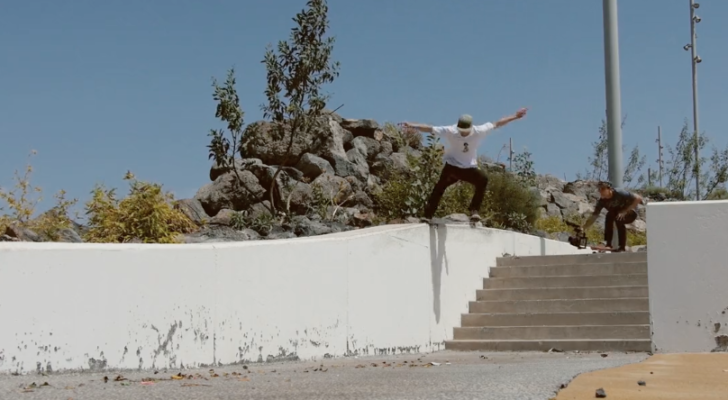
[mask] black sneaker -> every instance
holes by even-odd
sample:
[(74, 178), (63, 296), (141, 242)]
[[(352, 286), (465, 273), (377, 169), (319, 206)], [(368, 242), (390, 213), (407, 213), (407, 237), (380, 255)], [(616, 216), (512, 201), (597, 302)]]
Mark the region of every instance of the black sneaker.
[(473, 213), (472, 215), (471, 213), (470, 220), (472, 222), (480, 222), (481, 220), (481, 218), (478, 213)]
[(421, 218), (420, 219), (420, 223), (432, 224), (432, 222), (430, 218), (427, 218), (423, 217)]

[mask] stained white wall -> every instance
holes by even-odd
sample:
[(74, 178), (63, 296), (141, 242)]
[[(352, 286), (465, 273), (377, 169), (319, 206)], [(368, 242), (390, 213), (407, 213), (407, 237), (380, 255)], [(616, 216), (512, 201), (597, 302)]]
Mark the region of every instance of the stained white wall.
[(568, 244), (511, 232), (455, 226), (432, 228), (421, 225), (391, 225), (318, 237), (268, 241), (181, 245), (22, 243), (0, 243), (0, 372), (16, 372), (113, 368), (172, 368), (260, 361), (290, 357), (303, 359), (360, 354), (426, 352), (441, 349), (461, 319), (496, 259), (504, 253), (515, 255), (565, 254), (581, 252)]
[(728, 201), (701, 201), (693, 202), (652, 203), (647, 206), (648, 230), (648, 271), (650, 306), (653, 329), (653, 343), (658, 352), (708, 352), (716, 347), (715, 336), (728, 333)]

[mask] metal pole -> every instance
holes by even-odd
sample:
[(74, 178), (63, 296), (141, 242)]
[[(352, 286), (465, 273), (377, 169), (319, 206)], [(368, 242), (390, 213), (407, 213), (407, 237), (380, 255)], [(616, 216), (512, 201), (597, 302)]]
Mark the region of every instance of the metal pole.
[(662, 155), (663, 147), (661, 141), (661, 128), (662, 127), (658, 126), (658, 135), (657, 139), (658, 145), (658, 171), (659, 187), (663, 188), (663, 180), (662, 176), (663, 172), (663, 164)]
[(615, 187), (621, 187), (623, 183), (622, 152), (621, 111), (619, 56), (617, 0), (603, 0), (604, 49), (605, 55), (605, 73), (607, 116), (608, 144), (608, 153), (609, 179)]
[(651, 172), (651, 168), (648, 167), (648, 187), (651, 187), (652, 185), (652, 179)]
[(691, 47), (692, 82), (693, 110), (693, 114), (694, 136), (695, 146), (694, 150), (695, 154), (695, 180), (696, 200), (700, 200), (700, 185), (699, 181), (700, 175), (699, 144), (698, 100), (697, 95), (697, 63), (698, 58), (696, 48), (696, 40), (695, 25), (696, 21), (695, 14), (695, 0), (690, 0)]
[[(604, 57), (605, 61), (605, 75), (607, 118), (608, 148), (608, 159), (609, 179), (614, 186), (618, 188), (622, 187), (623, 183), (622, 152), (621, 109), (620, 77), (619, 64), (618, 21), (617, 0), (603, 0)], [(612, 248), (618, 248), (618, 231), (615, 223), (614, 230), (617, 234), (613, 236)]]
[(512, 172), (513, 170), (513, 165), (512, 167), (513, 157), (512, 142), (512, 138), (509, 138), (509, 167)]

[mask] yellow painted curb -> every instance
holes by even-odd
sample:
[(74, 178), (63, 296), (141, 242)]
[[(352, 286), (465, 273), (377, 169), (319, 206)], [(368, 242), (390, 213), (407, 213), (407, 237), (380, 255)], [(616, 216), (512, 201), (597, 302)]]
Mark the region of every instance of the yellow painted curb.
[[(596, 389), (603, 388), (608, 400), (641, 400), (645, 399), (656, 400), (724, 400), (728, 399), (728, 353), (709, 353), (689, 354), (667, 354), (655, 355), (640, 363), (582, 374), (576, 377), (566, 388), (561, 390), (555, 398), (557, 400), (580, 400), (596, 398)], [(645, 386), (639, 386), (638, 381), (645, 381)]]

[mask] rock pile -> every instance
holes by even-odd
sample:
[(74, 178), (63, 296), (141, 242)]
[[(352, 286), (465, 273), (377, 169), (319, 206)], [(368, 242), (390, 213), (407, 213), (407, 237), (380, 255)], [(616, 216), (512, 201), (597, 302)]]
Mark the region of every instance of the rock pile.
[[(194, 198), (181, 200), (176, 206), (203, 228), (185, 238), (189, 242), (220, 240), (272, 239), (325, 234), (373, 225), (373, 194), (392, 173), (409, 171), (408, 155), (419, 155), (419, 141), (405, 141), (402, 136), (384, 129), (375, 120), (359, 119), (345, 119), (335, 113), (327, 112), (320, 120), (315, 129), (295, 136), (289, 154), (285, 148), (291, 136), (287, 131), (282, 141), (274, 139), (271, 123), (257, 122), (247, 129), (253, 137), (241, 148), (241, 158), (235, 161), (235, 170), (226, 170), (217, 165), (211, 166), (209, 183), (200, 188)], [(271, 204), (295, 217), (285, 222), (270, 214)], [(245, 218), (251, 228), (240, 231), (235, 229), (240, 218)], [(280, 165), (282, 170), (275, 175)], [(276, 185), (271, 185), (275, 176)]]

